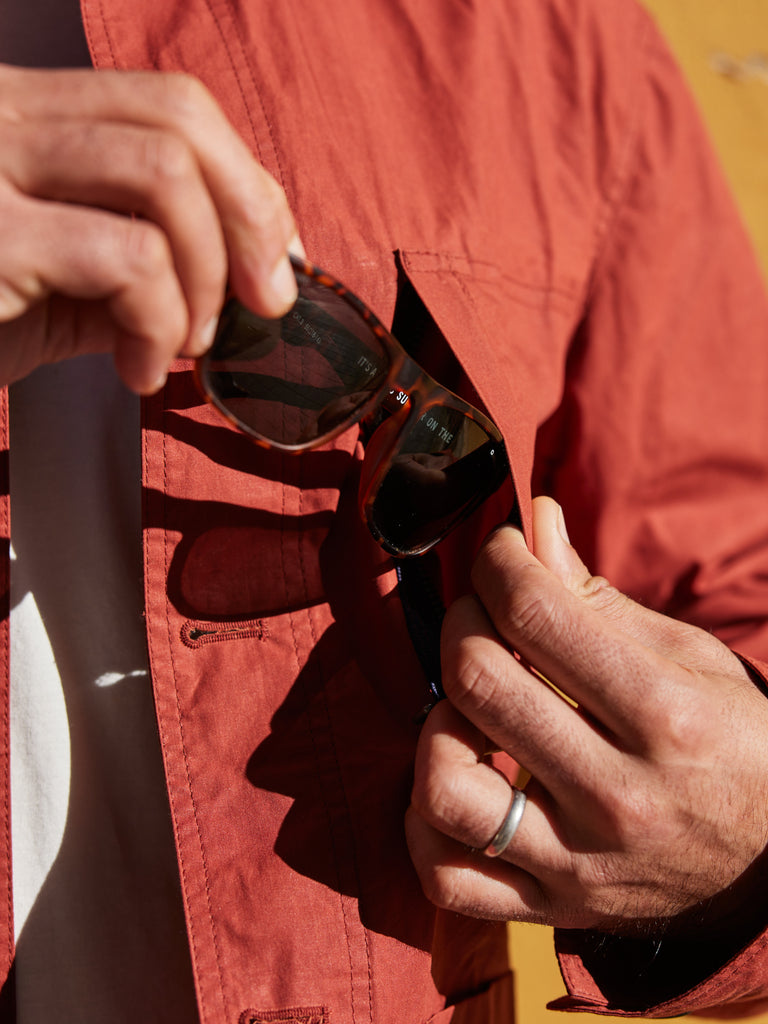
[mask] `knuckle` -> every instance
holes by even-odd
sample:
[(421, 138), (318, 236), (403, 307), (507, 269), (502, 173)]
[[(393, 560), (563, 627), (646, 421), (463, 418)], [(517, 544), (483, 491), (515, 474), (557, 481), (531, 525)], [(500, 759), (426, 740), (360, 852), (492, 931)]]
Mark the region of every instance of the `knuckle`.
[(4, 274), (0, 278), (0, 323), (5, 323), (14, 320), (23, 314), (30, 304), (30, 294), (35, 290), (32, 282), (20, 282), (8, 279)]
[(457, 872), (455, 868), (440, 864), (422, 866), (419, 874), (421, 885), (425, 895), (430, 902), (439, 908), (445, 910), (461, 910), (463, 905), (457, 880)]
[(656, 796), (645, 787), (634, 784), (625, 784), (620, 792), (614, 794), (613, 799), (609, 799), (605, 805), (612, 831), (618, 846), (624, 849), (631, 849), (654, 833), (661, 823), (662, 815)]
[(280, 185), (267, 173), (262, 172), (258, 193), (258, 200), (248, 205), (244, 213), (245, 227), (257, 235), (263, 237), (279, 236), (282, 243), (283, 236), (287, 234), (292, 224), (292, 216), (286, 194)]
[(683, 699), (668, 699), (654, 709), (652, 728), (659, 744), (663, 743), (666, 748), (683, 756), (703, 749), (703, 744), (708, 728), (698, 708), (690, 701)]
[(0, 180), (0, 222), (3, 228), (4, 246), (8, 243), (12, 244), (17, 237), (17, 229), (24, 223), (23, 208), (26, 200), (15, 188), (6, 181)]
[(423, 819), (436, 827), (450, 823), (455, 817), (455, 810), (462, 798), (462, 786), (458, 783), (455, 774), (440, 771), (439, 766), (432, 764), (423, 771), (418, 773), (414, 781), (411, 803)]
[(702, 713), (701, 688), (697, 687), (694, 680), (681, 680), (679, 673), (674, 676), (657, 678), (655, 682), (656, 694), (649, 694), (644, 707), (643, 724), (643, 735), (647, 737), (648, 748), (651, 753), (668, 761), (682, 760), (687, 761), (696, 760), (699, 752), (710, 747), (708, 738), (712, 725), (712, 717)]
[(2, 269), (0, 273), (0, 321), (7, 322), (19, 316), (44, 294), (45, 289), (39, 274), (35, 272), (26, 241), (29, 225), (29, 202), (9, 187), (0, 186), (0, 222), (5, 236)]
[(502, 612), (503, 632), (509, 631), (514, 637), (524, 637), (534, 644), (544, 641), (557, 629), (558, 606), (548, 589), (540, 586), (541, 573), (537, 566), (522, 566), (516, 570), (514, 578), (510, 579)]
[(195, 123), (202, 115), (209, 114), (216, 106), (215, 101), (209, 91), (199, 79), (193, 75), (185, 72), (173, 72), (162, 75), (159, 79), (161, 94), (160, 100), (166, 113), (172, 121), (187, 124)]
[(621, 592), (611, 585), (605, 577), (599, 576), (590, 576), (582, 583), (580, 595), (587, 602), (597, 611), (604, 613), (609, 613), (616, 608), (621, 608), (626, 602), (626, 598)]
[(181, 137), (171, 132), (163, 131), (147, 131), (142, 134), (142, 140), (139, 155), (139, 161), (147, 173), (147, 177), (155, 189), (162, 193), (165, 188), (191, 175), (194, 169), (194, 159), (188, 146)]
[(165, 235), (160, 228), (147, 221), (125, 219), (120, 256), (130, 277), (156, 277), (167, 271), (171, 262), (170, 247)]
[(27, 84), (35, 73), (25, 68), (20, 68), (0, 63), (0, 121), (9, 124), (17, 124), (21, 122), (23, 117), (20, 106)]
[(504, 688), (505, 668), (490, 643), (483, 643), (468, 637), (456, 650), (453, 664), (447, 667), (444, 680), (445, 689), (452, 702), (461, 709), (470, 706), (477, 712), (481, 713), (488, 708), (493, 708), (498, 704)]
[(478, 594), (500, 632), (508, 639), (525, 637), (534, 642), (550, 633), (558, 607), (547, 571), (537, 562), (526, 557), (520, 560), (517, 549), (504, 547), (504, 537), (491, 540), (481, 552), (473, 568), (472, 581)]

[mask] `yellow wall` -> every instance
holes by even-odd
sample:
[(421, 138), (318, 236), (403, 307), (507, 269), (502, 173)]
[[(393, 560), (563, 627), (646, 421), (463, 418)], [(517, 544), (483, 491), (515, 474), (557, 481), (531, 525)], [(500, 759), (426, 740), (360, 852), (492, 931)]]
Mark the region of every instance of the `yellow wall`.
[(666, 35), (688, 77), (755, 242), (764, 269), (768, 271), (768, 5), (765, 0), (646, 0), (645, 4)]
[[(644, 0), (673, 47), (698, 100), (756, 246), (761, 263), (768, 276), (768, 0)], [(597, 1020), (611, 1021), (617, 1018), (599, 1018), (586, 1014), (562, 1014), (546, 1010), (546, 1002), (565, 993), (554, 955), (551, 929), (515, 924), (510, 926), (510, 951), (516, 977), (517, 1024), (595, 1024)], [(749, 1019), (756, 1024), (768, 1024), (768, 1013)], [(690, 1017), (691, 1024), (703, 1022), (703, 1018)]]

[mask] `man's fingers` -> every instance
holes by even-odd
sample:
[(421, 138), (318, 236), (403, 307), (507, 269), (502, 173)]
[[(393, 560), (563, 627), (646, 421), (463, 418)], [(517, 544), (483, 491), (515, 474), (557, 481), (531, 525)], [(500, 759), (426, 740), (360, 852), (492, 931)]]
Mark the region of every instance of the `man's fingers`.
[[(22, 193), (35, 198), (78, 204), (139, 216), (159, 226), (166, 237), (188, 309), (190, 343), (187, 354), (198, 354), (202, 349), (201, 333), (219, 311), (223, 300), (227, 271), (226, 249), (215, 209), (191, 150), (179, 136), (149, 128), (103, 122), (92, 124), (74, 119), (48, 125), (43, 133), (35, 122), (4, 129), (5, 146), (0, 153), (0, 172)], [(40, 203), (38, 213), (44, 215), (47, 203)]]
[[(423, 727), (416, 758), (412, 796), (412, 806), (430, 826), (469, 848), (480, 851), (485, 849), (500, 827), (509, 809), (514, 790), (510, 781), (491, 762), (485, 754), (486, 739), (479, 730), (447, 702), (442, 702), (430, 714)], [(521, 820), (508, 847), (500, 854), (501, 858), (526, 870), (535, 870), (541, 876), (568, 870), (572, 859), (567, 851), (575, 845), (558, 819), (556, 803), (535, 778), (526, 789), (527, 799)], [(571, 806), (579, 799), (577, 791), (571, 790), (567, 795)], [(579, 807), (570, 806), (576, 816), (580, 816)]]
[[(297, 284), (287, 256), (289, 244), (298, 249), (295, 226), (282, 189), (256, 161), (206, 89), (190, 76), (139, 72), (38, 71), (0, 66), (0, 207), (4, 236), (11, 239), (0, 273), (0, 321), (24, 320), (4, 329), (0, 367), (7, 382), (43, 363), (85, 351), (112, 350), (123, 380), (137, 392), (150, 392), (160, 386), (174, 357), (200, 355), (211, 341), (227, 280), (240, 299), (262, 316), (282, 316), (297, 296)], [(93, 337), (97, 323), (106, 327), (101, 340)], [(39, 315), (30, 315), (34, 303), (43, 304)]]
[[(674, 622), (662, 629), (622, 595), (600, 593), (607, 584), (592, 580), (570, 547), (551, 508), (534, 509), (534, 542), (541, 561), (527, 549), (520, 533), (508, 527), (495, 532), (479, 556), (473, 575), (477, 596), (466, 597), (449, 608), (442, 636), (443, 680), (452, 707), (440, 704), (429, 716), (420, 737), (408, 831), (411, 853), (425, 889), (436, 904), (469, 914), (543, 921), (559, 927), (634, 931), (661, 917), (685, 932), (690, 908), (702, 906), (715, 922), (742, 908), (737, 880), (747, 876), (765, 844), (764, 819), (753, 811), (762, 804), (765, 702), (746, 675), (735, 673), (727, 656), (725, 674), (696, 668), (711, 661), (711, 639), (696, 629), (678, 634)], [(508, 813), (510, 787), (484, 759), (486, 736), (531, 771), (523, 815), (507, 849), (494, 859), (481, 852)]]
[(413, 803), (428, 823), (468, 846), (486, 846), (496, 831), (510, 800), (510, 782), (485, 759), (486, 737), (445, 700), (433, 709), (423, 726), (414, 769)]
[(695, 670), (741, 674), (741, 668), (737, 660), (714, 638), (694, 627), (644, 607), (623, 594), (601, 577), (593, 577), (569, 541), (566, 524), (561, 507), (551, 498), (543, 496), (535, 499), (532, 506), (532, 550), (538, 560), (573, 594), (595, 609), (624, 632), (646, 646)]
[[(519, 530), (506, 526), (494, 532), (479, 553), (472, 573), (475, 589), (494, 626), (507, 645), (617, 737), (633, 746), (647, 742), (668, 726), (668, 717), (680, 713), (685, 720), (696, 705), (700, 672), (720, 673), (742, 683), (748, 677), (740, 662), (714, 638), (696, 628), (654, 615), (615, 591), (606, 581), (591, 577), (580, 591), (571, 577), (566, 585), (529, 551)], [(675, 694), (675, 705), (670, 704), (669, 694)]]
[[(504, 644), (586, 711), (601, 726), (631, 745), (643, 723), (638, 717), (638, 709), (653, 703), (659, 689), (664, 687), (666, 673), (677, 668), (621, 630), (591, 605), (573, 594), (529, 552), (520, 533), (509, 526), (495, 532), (478, 555), (472, 578), (480, 601)], [(448, 668), (445, 679), (446, 692), (471, 719), (476, 720), (468, 708), (468, 701), (475, 707), (493, 703), (500, 698), (492, 672), (482, 670), (482, 661), (471, 678), (465, 669), (456, 674)], [(457, 652), (466, 659), (466, 650)], [(465, 692), (471, 686), (471, 697)]]
[[(0, 321), (11, 321), (55, 293), (107, 306), (116, 329), (99, 338), (84, 333), (72, 306), (65, 320), (49, 317), (24, 345), (5, 344), (0, 351), (0, 371), (7, 382), (19, 378), (39, 364), (65, 358), (86, 351), (114, 350), (118, 369), (127, 385), (140, 393), (151, 392), (161, 385), (169, 364), (188, 335), (188, 324), (185, 305), (164, 233), (153, 224), (138, 220), (134, 221), (99, 210), (87, 210), (56, 203), (43, 204), (15, 196), (10, 199), (0, 189), (0, 215), (8, 235), (3, 266), (0, 270)], [(81, 309), (80, 316), (87, 320), (88, 312)]]
[(533, 876), (500, 858), (490, 858), (445, 835), (433, 827), (412, 807), (406, 814), (406, 836), (411, 857), (426, 895), (437, 906), (466, 915), (491, 920), (519, 920), (548, 923), (552, 920), (552, 909), (546, 896)]
[(642, 643), (666, 653), (666, 647), (675, 645), (677, 623), (637, 604), (612, 586), (602, 577), (593, 576), (569, 541), (563, 511), (555, 501), (547, 497), (537, 497), (532, 504), (532, 551), (538, 561), (556, 577), (572, 594), (588, 604)]
[(296, 283), (285, 253), (296, 230), (283, 190), (257, 162), (222, 113), (212, 96), (195, 78), (180, 74), (161, 75), (145, 72), (99, 72), (97, 87), (93, 71), (46, 72), (0, 68), (0, 122), (83, 120), (115, 122), (153, 127), (181, 137), (193, 152), (217, 212), (228, 253), (231, 284), (241, 300), (263, 316), (281, 316), (296, 298)]
[[(451, 702), (483, 734), (527, 769), (556, 798), (571, 806), (576, 798), (602, 792), (606, 770), (610, 771), (616, 756), (616, 748), (608, 731), (566, 700), (561, 694), (517, 659), (499, 636), (479, 602), (469, 596), (454, 603), (448, 610), (443, 631), (443, 682)], [(606, 714), (614, 730), (630, 731), (620, 710)]]

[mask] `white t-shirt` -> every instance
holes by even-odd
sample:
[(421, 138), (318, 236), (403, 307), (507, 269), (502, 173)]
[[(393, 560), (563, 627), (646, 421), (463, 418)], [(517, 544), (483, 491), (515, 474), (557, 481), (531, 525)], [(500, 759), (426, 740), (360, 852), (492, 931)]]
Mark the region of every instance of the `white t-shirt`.
[[(50, 1022), (172, 1024), (197, 1020), (173, 840), (148, 671), (143, 619), (140, 498), (141, 462), (138, 399), (123, 388), (108, 356), (88, 356), (40, 369), (10, 389), (12, 558), (11, 582), (11, 772), (16, 960), (17, 1021), (21, 1024)], [(0, 60), (28, 65), (59, 66), (89, 63), (77, 7), (73, 0), (5, 0), (0, 7)]]

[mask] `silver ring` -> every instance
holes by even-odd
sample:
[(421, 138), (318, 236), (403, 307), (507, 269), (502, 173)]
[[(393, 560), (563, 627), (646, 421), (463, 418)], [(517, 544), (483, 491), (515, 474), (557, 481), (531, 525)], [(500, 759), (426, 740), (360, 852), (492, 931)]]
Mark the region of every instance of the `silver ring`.
[(521, 822), (527, 799), (525, 793), (516, 787), (512, 787), (512, 798), (506, 814), (498, 830), (489, 843), (483, 850), (484, 854), (491, 857), (497, 857), (506, 850), (513, 838)]

